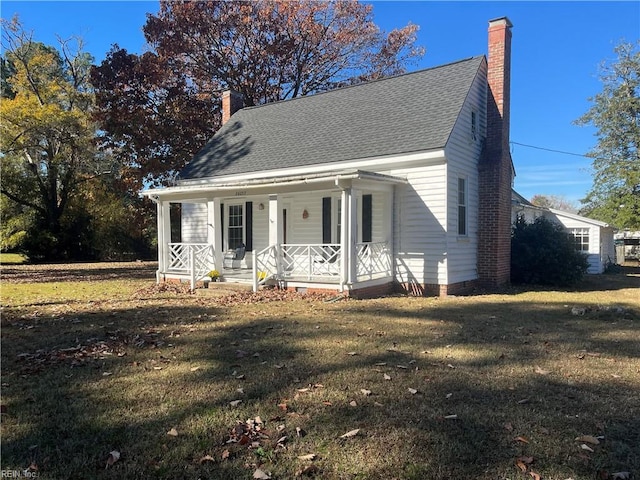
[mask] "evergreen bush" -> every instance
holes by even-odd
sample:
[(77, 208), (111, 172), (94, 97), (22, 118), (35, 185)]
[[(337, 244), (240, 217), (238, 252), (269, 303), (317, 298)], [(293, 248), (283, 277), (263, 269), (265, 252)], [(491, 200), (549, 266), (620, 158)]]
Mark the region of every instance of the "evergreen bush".
[(563, 226), (543, 217), (539, 217), (532, 223), (528, 223), (520, 217), (513, 226), (511, 242), (511, 279), (513, 283), (564, 286), (574, 285), (582, 279), (588, 268), (587, 256), (583, 253), (576, 250), (572, 236), (566, 232)]

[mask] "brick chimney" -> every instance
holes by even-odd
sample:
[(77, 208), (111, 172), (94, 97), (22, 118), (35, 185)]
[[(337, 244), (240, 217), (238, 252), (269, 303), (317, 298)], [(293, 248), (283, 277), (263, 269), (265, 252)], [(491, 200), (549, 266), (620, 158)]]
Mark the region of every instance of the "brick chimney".
[(231, 90), (227, 90), (222, 93), (222, 126), (226, 123), (235, 112), (243, 108), (243, 96), (238, 92)]
[(511, 194), (513, 170), (509, 147), (510, 115), (511, 22), (505, 17), (489, 21), (488, 38), (488, 49), (487, 136), (479, 166), (479, 227), (478, 250), (478, 274), (480, 285), (492, 289), (509, 283), (511, 251), (510, 245), (511, 227)]

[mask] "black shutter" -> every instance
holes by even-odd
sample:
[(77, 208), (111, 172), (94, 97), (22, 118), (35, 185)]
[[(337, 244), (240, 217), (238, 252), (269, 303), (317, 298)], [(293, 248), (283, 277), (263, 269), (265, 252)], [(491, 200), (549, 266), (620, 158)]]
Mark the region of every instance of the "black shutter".
[(330, 244), (331, 242), (331, 197), (323, 197), (322, 202), (322, 243), (326, 244)]
[(219, 238), (222, 243), (221, 244), (221, 249), (224, 250), (225, 235), (224, 234), (224, 220), (225, 206), (222, 202), (220, 205), (220, 223), (221, 229)]
[(372, 242), (372, 194), (367, 194), (362, 196), (362, 242)]
[(249, 201), (245, 203), (246, 217), (246, 224), (245, 229), (246, 227), (245, 243), (246, 251), (253, 251), (253, 210), (252, 205), (253, 207), (253, 202)]

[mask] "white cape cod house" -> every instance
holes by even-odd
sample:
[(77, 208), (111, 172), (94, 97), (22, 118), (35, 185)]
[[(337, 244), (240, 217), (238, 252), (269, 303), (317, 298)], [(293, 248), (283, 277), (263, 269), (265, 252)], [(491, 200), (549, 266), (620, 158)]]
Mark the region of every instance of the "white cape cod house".
[[(157, 274), (158, 281), (174, 279), (201, 281), (212, 268), (220, 271), (223, 281), (251, 282), (255, 289), (266, 283), (301, 290), (330, 290), (364, 296), (378, 295), (399, 286), (416, 294), (446, 294), (462, 292), (477, 285), (499, 285), (509, 281), (512, 166), (509, 150), (510, 21), (503, 18), (489, 22), (489, 53), (429, 69), (295, 99), (246, 108), (234, 92), (223, 93), (223, 126), (180, 173), (176, 186), (143, 192), (157, 203), (159, 264)], [(170, 206), (181, 204), (181, 242), (171, 241)]]

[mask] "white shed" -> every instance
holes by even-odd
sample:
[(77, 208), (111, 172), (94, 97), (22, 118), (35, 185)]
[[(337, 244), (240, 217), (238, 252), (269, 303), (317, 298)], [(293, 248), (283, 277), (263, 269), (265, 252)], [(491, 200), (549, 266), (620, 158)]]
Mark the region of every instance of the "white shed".
[(587, 255), (589, 264), (588, 274), (602, 274), (609, 265), (617, 263), (614, 240), (614, 228), (603, 222), (575, 214), (555, 209), (535, 206), (514, 191), (512, 199), (512, 220), (523, 216), (526, 221), (531, 222), (542, 216), (560, 224), (574, 237), (576, 248)]

